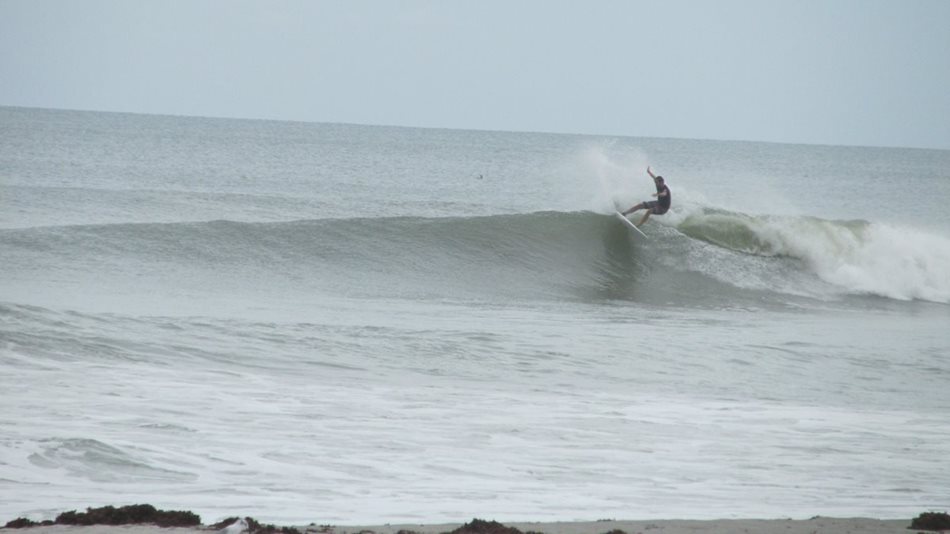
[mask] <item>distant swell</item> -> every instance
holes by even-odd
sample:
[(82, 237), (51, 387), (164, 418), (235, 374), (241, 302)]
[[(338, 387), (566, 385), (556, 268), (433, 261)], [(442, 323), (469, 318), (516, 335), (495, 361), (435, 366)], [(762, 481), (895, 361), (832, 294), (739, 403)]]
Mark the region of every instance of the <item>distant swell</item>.
[(870, 294), (905, 300), (950, 301), (950, 243), (946, 239), (858, 221), (829, 221), (805, 217), (753, 216), (703, 208), (685, 217), (674, 227), (650, 223), (651, 240), (635, 237), (611, 215), (588, 212), (556, 212), (452, 218), (361, 218), (252, 223), (226, 221), (65, 226), (0, 231), (0, 246), (14, 271), (54, 272), (59, 280), (81, 273), (96, 273), (147, 285), (153, 281), (239, 291), (246, 287), (352, 296), (431, 297), (435, 298), (656, 299), (684, 302), (736, 298), (749, 291), (810, 296), (822, 293), (828, 286), (843, 294)]

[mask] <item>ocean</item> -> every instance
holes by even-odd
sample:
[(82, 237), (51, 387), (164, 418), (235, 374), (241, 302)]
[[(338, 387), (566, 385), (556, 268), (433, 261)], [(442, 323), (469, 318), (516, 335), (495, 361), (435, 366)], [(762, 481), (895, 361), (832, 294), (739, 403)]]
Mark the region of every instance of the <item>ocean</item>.
[[(0, 523), (21, 516), (39, 520), (76, 508), (139, 503), (195, 511), (208, 523), (237, 514), (283, 524), (554, 520), (850, 517), (905, 518), (950, 505), (950, 151), (437, 129), (159, 116), (0, 107)], [(674, 207), (644, 225), (648, 240), (636, 235), (612, 214), (653, 194), (648, 165), (669, 183)]]

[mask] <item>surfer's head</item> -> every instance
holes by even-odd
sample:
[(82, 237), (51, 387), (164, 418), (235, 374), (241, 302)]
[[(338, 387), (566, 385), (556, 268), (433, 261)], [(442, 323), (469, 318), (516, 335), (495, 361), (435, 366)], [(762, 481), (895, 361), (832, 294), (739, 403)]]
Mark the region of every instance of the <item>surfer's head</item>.
[(663, 182), (664, 184), (664, 178), (661, 176), (657, 176), (656, 179), (657, 182), (662, 184)]

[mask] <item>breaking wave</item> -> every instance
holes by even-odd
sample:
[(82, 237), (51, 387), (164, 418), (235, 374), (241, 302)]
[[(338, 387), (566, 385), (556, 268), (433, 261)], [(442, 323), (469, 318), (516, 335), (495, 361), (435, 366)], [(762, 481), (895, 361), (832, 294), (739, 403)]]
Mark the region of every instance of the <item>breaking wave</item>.
[(351, 218), (248, 223), (228, 221), (61, 226), (0, 230), (0, 245), (11, 273), (52, 272), (59, 278), (95, 273), (180, 284), (215, 285), (234, 291), (249, 285), (350, 296), (375, 296), (451, 298), (646, 299), (660, 294), (678, 301), (731, 298), (745, 291), (811, 296), (868, 294), (903, 300), (950, 301), (950, 241), (942, 237), (861, 221), (831, 221), (809, 217), (759, 216), (702, 208), (680, 218), (675, 224), (648, 224), (649, 241), (634, 235), (611, 215), (589, 212), (551, 212), (451, 218)]

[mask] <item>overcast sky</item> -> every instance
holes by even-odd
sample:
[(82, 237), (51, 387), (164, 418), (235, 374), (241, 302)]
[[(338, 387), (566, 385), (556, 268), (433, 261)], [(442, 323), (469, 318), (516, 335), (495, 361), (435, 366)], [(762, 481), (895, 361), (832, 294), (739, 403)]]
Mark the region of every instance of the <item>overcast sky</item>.
[(412, 126), (857, 145), (950, 148), (950, 0), (723, 0), (604, 1), (501, 0), (443, 1), (37, 0), (0, 0), (0, 105)]

